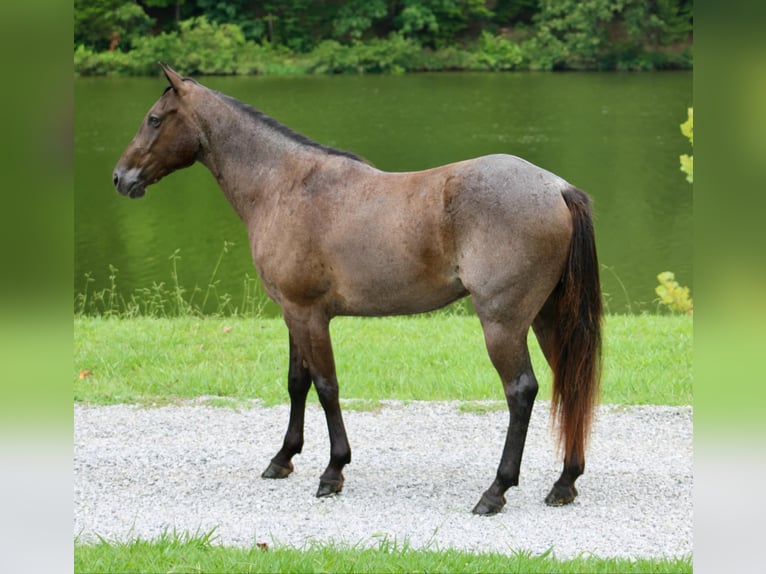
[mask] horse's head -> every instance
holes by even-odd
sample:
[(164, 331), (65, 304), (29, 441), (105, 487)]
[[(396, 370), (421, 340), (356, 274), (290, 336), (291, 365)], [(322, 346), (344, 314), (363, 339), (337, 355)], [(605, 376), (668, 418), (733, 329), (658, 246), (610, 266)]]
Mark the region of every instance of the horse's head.
[(200, 151), (200, 137), (199, 132), (189, 108), (189, 102), (193, 97), (194, 90), (202, 88), (193, 81), (186, 80), (165, 64), (160, 64), (170, 85), (149, 111), (132, 141), (119, 160), (113, 172), (113, 183), (120, 194), (135, 198), (143, 196), (147, 187), (176, 170), (192, 165), (197, 158)]

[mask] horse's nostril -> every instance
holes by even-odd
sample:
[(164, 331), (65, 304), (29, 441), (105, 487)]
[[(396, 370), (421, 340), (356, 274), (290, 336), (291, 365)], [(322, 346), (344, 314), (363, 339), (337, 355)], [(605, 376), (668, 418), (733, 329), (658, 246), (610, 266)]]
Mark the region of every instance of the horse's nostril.
[(120, 178), (119, 174), (115, 171), (113, 174), (113, 182), (114, 186), (117, 186), (119, 184)]

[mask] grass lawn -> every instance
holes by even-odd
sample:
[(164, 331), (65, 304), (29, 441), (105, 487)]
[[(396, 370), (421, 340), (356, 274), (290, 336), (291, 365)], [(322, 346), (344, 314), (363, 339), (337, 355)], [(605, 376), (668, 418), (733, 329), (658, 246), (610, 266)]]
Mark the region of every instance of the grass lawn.
[(535, 555), (521, 551), (508, 555), (497, 553), (472, 553), (455, 550), (417, 550), (383, 541), (375, 548), (313, 544), (304, 548), (270, 547), (263, 543), (247, 548), (222, 547), (214, 543), (214, 537), (209, 533), (190, 535), (167, 534), (153, 541), (139, 540), (112, 543), (104, 541), (93, 544), (75, 546), (74, 572), (229, 573), (295, 572), (305, 573), (322, 572), (353, 573), (421, 572), (518, 573), (658, 573), (692, 573), (692, 557), (665, 559), (604, 559), (588, 556), (561, 561), (549, 554)]
[[(149, 318), (115, 319), (79, 317), (74, 320), (74, 400), (95, 404), (128, 403), (160, 404), (201, 396), (223, 397), (235, 400), (259, 398), (268, 405), (287, 402), (287, 330), (281, 319), (207, 318), (190, 317), (166, 319)], [(331, 327), (342, 399), (363, 399), (367, 405), (381, 399), (420, 400), (503, 400), (502, 387), (485, 351), (480, 325), (475, 317), (439, 315), (429, 317), (372, 319), (336, 318)], [(601, 402), (607, 404), (692, 404), (692, 317), (683, 316), (629, 316), (613, 315), (606, 318), (604, 337), (604, 370)], [(534, 369), (540, 383), (539, 398), (550, 399), (551, 374), (533, 336), (529, 338)]]

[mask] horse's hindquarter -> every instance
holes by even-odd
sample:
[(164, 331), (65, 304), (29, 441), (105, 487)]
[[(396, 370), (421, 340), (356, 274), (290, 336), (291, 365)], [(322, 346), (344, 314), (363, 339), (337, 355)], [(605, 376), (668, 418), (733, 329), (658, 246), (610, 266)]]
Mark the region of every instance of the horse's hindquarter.
[(460, 269), (461, 280), (472, 295), (475, 305), (485, 304), (510, 310), (517, 308), (524, 319), (532, 319), (559, 279), (566, 261), (572, 229), (571, 216), (561, 194), (570, 184), (561, 178), (520, 158), (507, 155), (490, 155), (471, 160), (451, 183), (456, 187), (450, 207), (456, 240), (456, 256)]

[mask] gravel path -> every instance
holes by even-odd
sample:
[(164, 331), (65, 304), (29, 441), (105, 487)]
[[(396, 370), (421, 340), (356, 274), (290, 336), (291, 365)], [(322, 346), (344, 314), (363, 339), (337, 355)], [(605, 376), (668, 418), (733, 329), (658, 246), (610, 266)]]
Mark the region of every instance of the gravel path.
[(296, 470), (287, 480), (262, 480), (260, 474), (281, 443), (288, 417), (288, 407), (216, 408), (197, 403), (157, 408), (126, 406), (74, 406), (74, 533), (85, 543), (98, 535), (111, 539), (156, 536), (165, 529), (215, 531), (221, 544), (250, 546), (256, 541), (301, 546), (311, 541), (376, 544), (384, 537), (413, 546), (508, 552), (519, 549), (540, 553), (552, 548), (559, 559), (587, 552), (598, 556), (649, 557), (674, 556), (692, 553), (692, 407), (600, 407), (588, 453), (587, 470), (577, 483), (580, 496), (569, 507), (549, 508), (542, 501), (561, 470), (549, 426), (549, 402), (536, 402), (523, 459), (520, 485), (508, 491), (505, 511), (493, 517), (476, 517), (469, 512), (494, 477), (505, 434), (506, 412), (461, 414), (456, 403), (388, 403), (372, 413), (346, 409), (344, 414), (354, 459), (344, 472), (346, 483), (341, 495), (323, 500), (313, 497), (330, 451), (322, 410), (314, 404), (307, 409), (305, 451), (294, 459)]

